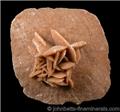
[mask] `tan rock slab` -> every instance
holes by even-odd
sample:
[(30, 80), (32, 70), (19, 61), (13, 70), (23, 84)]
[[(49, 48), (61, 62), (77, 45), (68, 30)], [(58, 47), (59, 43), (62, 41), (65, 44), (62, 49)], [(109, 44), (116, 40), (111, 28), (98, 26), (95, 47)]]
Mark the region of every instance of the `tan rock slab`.
[[(110, 62), (108, 58), (109, 49), (105, 34), (99, 21), (95, 15), (85, 10), (81, 9), (76, 9), (58, 8), (54, 9), (50, 8), (42, 8), (38, 9), (32, 8), (28, 8), (30, 9), (26, 9), (17, 15), (12, 22), (10, 31), (11, 35), (11, 42), (12, 56), (13, 66), (15, 73), (16, 77), (19, 81), (21, 86), (23, 87), (23, 91), (25, 95), (36, 100), (46, 103), (51, 104), (62, 104), (69, 101), (78, 104), (82, 103), (83, 101), (87, 101), (99, 99), (103, 97), (107, 92), (109, 88), (111, 83), (110, 78)], [(70, 44), (80, 41), (84, 41), (87, 43), (85, 47), (82, 48), (80, 52), (81, 54), (77, 51), (77, 55), (79, 56), (79, 61), (75, 67), (74, 67), (71, 75), (72, 81), (70, 79), (69, 83), (74, 87), (69, 88), (58, 86), (60, 87), (52, 87), (47, 85), (41, 81), (37, 81), (29, 77), (29, 76), (32, 71), (34, 64), (34, 57), (37, 52), (36, 48), (32, 42), (35, 32), (36, 32), (48, 43), (52, 46), (56, 45), (55, 44), (52, 38), (51, 29), (58, 31)], [(65, 55), (66, 51), (61, 54), (61, 59)], [(62, 82), (60, 82), (59, 85), (66, 85)], [(47, 44), (42, 40), (43, 46)], [(54, 60), (49, 57), (48, 60)], [(72, 46), (80, 46), (75, 44)], [(42, 44), (41, 47), (42, 49)]]

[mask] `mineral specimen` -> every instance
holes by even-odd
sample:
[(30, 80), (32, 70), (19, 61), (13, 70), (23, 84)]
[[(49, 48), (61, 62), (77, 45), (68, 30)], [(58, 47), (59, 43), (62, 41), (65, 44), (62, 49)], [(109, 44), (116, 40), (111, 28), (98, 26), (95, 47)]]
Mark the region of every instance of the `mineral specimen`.
[(29, 97), (49, 104), (62, 104), (69, 101), (74, 103), (79, 104), (84, 101), (99, 99), (105, 95), (109, 88), (111, 83), (110, 80), (110, 62), (108, 58), (109, 49), (107, 41), (104, 33), (99, 21), (96, 16), (85, 10), (81, 9), (76, 9), (58, 8), (54, 9), (50, 8), (39, 8), (41, 9), (29, 8), (31, 9), (26, 9), (16, 16), (13, 22), (12, 20), (10, 34), (11, 32), (11, 43), (13, 66), (16, 76), (20, 83), (23, 88), (23, 92)]

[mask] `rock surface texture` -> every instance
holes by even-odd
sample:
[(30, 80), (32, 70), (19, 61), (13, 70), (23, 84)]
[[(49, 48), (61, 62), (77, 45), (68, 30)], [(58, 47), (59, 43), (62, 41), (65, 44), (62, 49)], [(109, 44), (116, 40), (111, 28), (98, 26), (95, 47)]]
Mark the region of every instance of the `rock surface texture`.
[[(103, 30), (101, 26), (99, 21), (96, 16), (83, 9), (76, 9), (58, 8), (54, 9), (50, 8), (39, 8), (41, 9), (29, 8), (31, 9), (26, 9), (16, 16), (12, 22), (10, 31), (11, 35), (11, 43), (13, 66), (14, 70), (17, 78), (20, 84), (23, 88), (24, 94), (31, 98), (50, 104), (63, 104), (66, 102), (73, 102), (79, 104), (84, 101), (88, 101), (102, 98), (105, 95), (109, 88), (111, 83), (110, 80), (110, 62), (108, 58), (109, 49), (107, 41)], [(48, 84), (44, 83), (47, 79), (45, 78), (40, 79), (30, 78), (34, 76), (33, 72), (35, 64), (35, 59), (38, 54), (40, 55), (49, 56), (45, 61), (49, 65), (45, 65), (48, 71), (41, 75), (37, 75), (40, 77), (45, 76), (43, 77), (48, 77), (48, 81), (54, 82), (61, 86), (51, 87), (52, 83)], [(72, 80), (73, 82), (67, 83), (59, 82), (65, 80), (66, 74), (64, 70), (68, 70), (71, 66), (72, 68), (71, 77), (70, 81)], [(33, 40), (36, 36), (41, 41), (43, 45), (38, 44), (38, 48), (37, 45)], [(79, 45), (80, 44), (76, 42), (84, 42), (85, 46), (79, 49), (75, 50)], [(55, 35), (54, 31), (57, 31), (62, 37), (64, 42), (60, 42), (60, 37)], [(53, 74), (52, 78), (46, 75), (48, 73)], [(57, 73), (52, 70), (51, 66), (56, 69), (57, 69)], [(48, 43), (46, 48), (43, 46)], [(64, 57), (65, 62), (61, 61)], [(62, 64), (57, 65), (58, 63), (63, 62)], [(64, 78), (65, 79), (54, 79), (57, 78)], [(73, 86), (68, 88), (67, 85)], [(54, 53), (55, 57), (51, 57)], [(58, 47), (52, 47), (56, 45)], [(73, 55), (75, 51), (76, 55)], [(79, 60), (76, 63), (75, 60)], [(47, 51), (45, 50), (51, 48)], [(55, 59), (55, 61), (51, 61)]]

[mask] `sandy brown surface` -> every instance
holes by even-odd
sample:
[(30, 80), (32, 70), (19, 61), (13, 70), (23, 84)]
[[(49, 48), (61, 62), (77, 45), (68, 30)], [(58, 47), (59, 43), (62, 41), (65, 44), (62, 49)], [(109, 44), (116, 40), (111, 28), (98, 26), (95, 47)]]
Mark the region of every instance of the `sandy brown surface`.
[[(108, 57), (109, 50), (107, 41), (103, 30), (97, 17), (87, 11), (80, 9), (70, 9), (58, 8), (54, 9), (48, 8), (44, 8), (36, 9), (32, 8), (30, 9), (26, 9), (19, 14), (14, 19), (11, 24), (11, 39), (12, 57), (15, 74), (20, 83), (23, 88), (23, 92), (29, 97), (49, 104), (62, 104), (68, 101), (74, 102), (78, 104), (82, 102), (101, 98), (105, 95), (108, 90), (110, 86), (110, 63)], [(34, 36), (34, 32), (38, 32), (44, 39), (52, 45), (53, 41), (51, 37), (50, 29), (54, 29), (58, 31), (69, 43), (73, 43), (81, 40), (87, 42), (87, 44), (81, 51), (82, 58), (74, 69), (73, 71), (72, 78), (74, 82), (74, 88), (70, 89), (62, 87), (54, 88), (47, 86), (42, 82), (37, 82), (36, 80), (29, 78), (29, 74), (30, 74), (33, 66), (34, 60), (34, 56), (28, 51), (28, 47), (34, 47), (31, 40)]]

